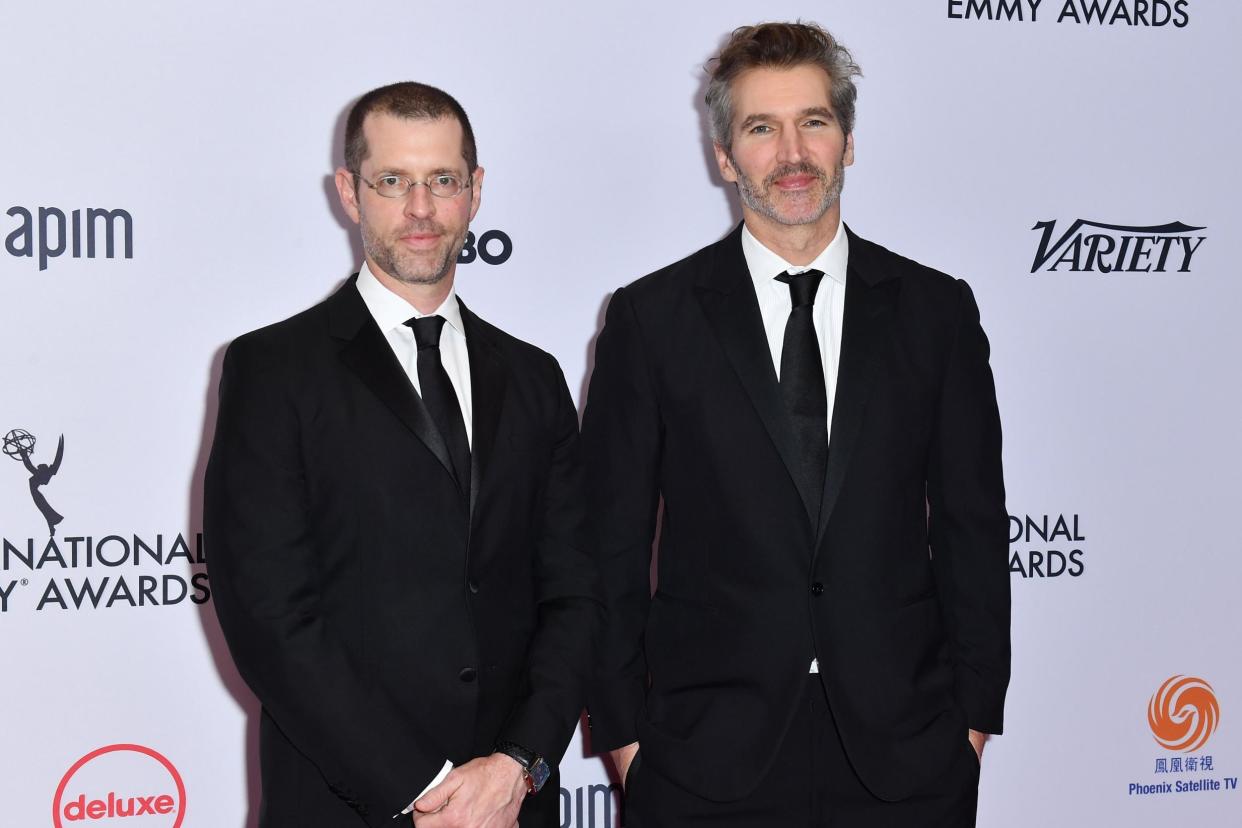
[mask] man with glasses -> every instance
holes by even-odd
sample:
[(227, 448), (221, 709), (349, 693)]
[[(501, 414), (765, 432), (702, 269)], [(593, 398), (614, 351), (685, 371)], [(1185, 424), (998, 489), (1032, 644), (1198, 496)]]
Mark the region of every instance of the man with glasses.
[(315, 828), (412, 823), (421, 826), (559, 826), (557, 765), (578, 720), (584, 674), (600, 612), (595, 565), (582, 544), (577, 415), (556, 360), (479, 319), (455, 294), (455, 264), (480, 201), (483, 175), (467, 115), (450, 95), (424, 84), (399, 83), (364, 94), (347, 117), (345, 164), (335, 175), (341, 205), (360, 227), (365, 258), (358, 273), (329, 299), (297, 316), (236, 339), (225, 355), (217, 428), (206, 478), (205, 530), (211, 546), (210, 572), (220, 623), (239, 671), (261, 701), (260, 754), (263, 788), (261, 826)]

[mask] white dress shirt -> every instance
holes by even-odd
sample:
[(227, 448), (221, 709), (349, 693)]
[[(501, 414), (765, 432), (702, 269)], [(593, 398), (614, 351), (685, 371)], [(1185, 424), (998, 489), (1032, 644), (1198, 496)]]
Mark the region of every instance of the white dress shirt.
[(440, 338), (441, 360), (456, 394), (463, 418), (468, 442), (472, 445), (472, 399), (470, 377), (469, 357), (459, 304), (453, 288), (439, 307), (430, 314), (421, 313), (405, 300), (384, 286), (374, 275), (364, 260), (359, 270), (357, 288), (364, 302), (406, 373), (416, 392), (421, 396), (421, 388), (417, 371), (417, 347), (412, 329), (403, 323), (410, 319), (438, 315), (446, 319)]
[[(454, 289), (432, 314), (422, 314), (405, 300), (384, 286), (373, 274), (364, 260), (359, 270), (357, 288), (367, 308), (381, 330), (417, 393), (422, 394), (417, 371), (417, 346), (412, 329), (404, 324), (407, 319), (433, 315), (443, 316), (446, 320), (440, 339), (441, 360), (455, 391), (462, 413), (468, 441), (472, 441), (471, 391), (468, 350), (459, 306)], [(398, 816), (411, 813), (415, 801), (441, 782), (454, 767), (447, 759), (438, 773)]]
[[(783, 273), (797, 274), (810, 269), (820, 270), (825, 274), (817, 291), (812, 310), (813, 323), (819, 345), (827, 395), (827, 431), (830, 444), (832, 415), (836, 396), (835, 387), (838, 373), (848, 257), (848, 237), (841, 222), (836, 234), (828, 245), (809, 265), (797, 266), (791, 264), (757, 240), (747, 227), (743, 226), (741, 242), (744, 255), (754, 286), (776, 374), (779, 379), (785, 327), (792, 308), (792, 302), (789, 285), (775, 278)], [(818, 673), (817, 659), (812, 659), (809, 672)]]

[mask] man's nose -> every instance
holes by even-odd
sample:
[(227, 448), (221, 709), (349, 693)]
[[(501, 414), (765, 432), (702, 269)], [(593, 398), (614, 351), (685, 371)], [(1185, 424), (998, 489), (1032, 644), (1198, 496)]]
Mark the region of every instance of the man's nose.
[(796, 163), (802, 161), (805, 155), (805, 145), (803, 137), (800, 131), (795, 127), (782, 131), (779, 141), (778, 152), (778, 160), (783, 162)]
[(430, 190), (423, 182), (417, 182), (411, 188), (405, 199), (405, 214), (410, 217), (417, 218), (429, 218), (434, 216), (436, 212), (435, 199)]

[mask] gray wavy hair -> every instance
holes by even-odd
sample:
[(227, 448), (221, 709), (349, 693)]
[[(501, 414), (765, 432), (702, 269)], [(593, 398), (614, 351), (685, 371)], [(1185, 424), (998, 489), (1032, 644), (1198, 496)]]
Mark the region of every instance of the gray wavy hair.
[(828, 74), (831, 82), (831, 105), (846, 135), (853, 131), (857, 91), (853, 78), (863, 74), (848, 50), (818, 24), (798, 21), (793, 23), (765, 23), (737, 28), (716, 57), (709, 61), (707, 68), (710, 78), (705, 100), (710, 113), (712, 138), (728, 152), (732, 149), (731, 126), (734, 114), (731, 87), (732, 81), (746, 70), (754, 68), (788, 68), (808, 64), (819, 66)]

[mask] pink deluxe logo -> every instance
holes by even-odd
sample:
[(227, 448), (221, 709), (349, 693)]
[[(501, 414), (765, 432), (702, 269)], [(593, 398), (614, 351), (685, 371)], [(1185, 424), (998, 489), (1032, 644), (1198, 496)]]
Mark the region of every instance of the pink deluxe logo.
[(54, 828), (123, 825), (128, 828), (182, 828), (187, 803), (185, 785), (175, 766), (161, 754), (149, 748), (133, 744), (114, 744), (92, 751), (73, 764), (63, 777), (55, 793), (52, 810)]

